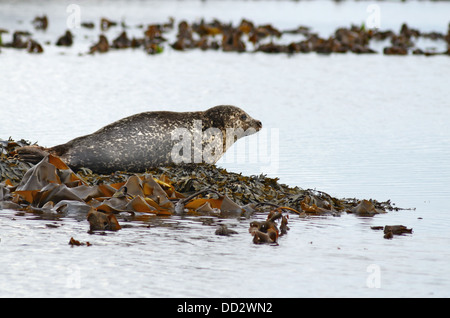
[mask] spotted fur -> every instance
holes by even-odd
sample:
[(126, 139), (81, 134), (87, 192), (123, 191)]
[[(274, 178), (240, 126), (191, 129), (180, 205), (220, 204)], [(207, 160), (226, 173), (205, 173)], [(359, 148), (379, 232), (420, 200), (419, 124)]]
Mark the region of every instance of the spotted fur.
[[(231, 128), (235, 129), (242, 128), (247, 135), (260, 130), (262, 126), (261, 122), (254, 119), (240, 108), (227, 105), (223, 105), (214, 107), (202, 112), (172, 112), (164, 111), (146, 112), (127, 117), (110, 124), (91, 134), (74, 139), (64, 144), (49, 148), (48, 152), (58, 155), (74, 170), (84, 167), (88, 168), (97, 173), (109, 173), (117, 171), (142, 172), (149, 168), (174, 164), (170, 155), (176, 141), (171, 138), (172, 131), (177, 128), (185, 128), (192, 132), (194, 120), (200, 120), (202, 124), (202, 131), (211, 128), (218, 128), (222, 132), (225, 146), (226, 129)], [(234, 139), (229, 144), (234, 143)]]

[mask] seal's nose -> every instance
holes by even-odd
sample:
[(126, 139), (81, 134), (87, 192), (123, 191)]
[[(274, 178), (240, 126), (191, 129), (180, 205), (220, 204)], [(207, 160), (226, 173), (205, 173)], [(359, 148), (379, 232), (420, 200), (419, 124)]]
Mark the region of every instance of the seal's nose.
[(259, 122), (257, 119), (256, 124), (258, 128), (262, 128), (262, 124), (260, 120)]

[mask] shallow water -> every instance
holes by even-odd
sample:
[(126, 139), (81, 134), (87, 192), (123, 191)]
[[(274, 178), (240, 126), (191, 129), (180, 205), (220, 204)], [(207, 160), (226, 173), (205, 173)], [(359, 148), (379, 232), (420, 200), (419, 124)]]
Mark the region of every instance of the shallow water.
[[(176, 52), (167, 47), (162, 55), (148, 56), (144, 52), (128, 50), (91, 56), (84, 54), (100, 32), (78, 29), (74, 47), (67, 49), (45, 44), (42, 56), (3, 48), (0, 54), (0, 138), (24, 138), (49, 147), (94, 131), (108, 123), (134, 113), (152, 110), (202, 110), (217, 104), (236, 104), (263, 122), (264, 130), (252, 139), (259, 147), (266, 146), (272, 151), (267, 155), (257, 154), (255, 164), (245, 157), (218, 163), (228, 169), (249, 175), (264, 173), (290, 185), (317, 189), (338, 197), (390, 199), (400, 207), (417, 209), (392, 212), (371, 218), (361, 218), (350, 215), (301, 219), (291, 214), (288, 235), (280, 239), (279, 246), (255, 246), (247, 230), (250, 220), (216, 219), (190, 217), (127, 223), (125, 229), (105, 235), (88, 235), (88, 222), (69, 218), (51, 220), (7, 210), (0, 210), (0, 296), (105, 297), (341, 297), (450, 297), (449, 247), (450, 239), (447, 200), (450, 196), (450, 128), (449, 58), (414, 56), (398, 57), (378, 55), (277, 55), (212, 52)], [(116, 2), (119, 9), (100, 2), (81, 2), (82, 20), (98, 22), (99, 16), (124, 20), (130, 24), (164, 22), (170, 17), (193, 20), (203, 17), (239, 22), (242, 17), (283, 28), (307, 25), (321, 33), (331, 32), (339, 26), (365, 21), (367, 4), (359, 2), (218, 2)], [(398, 29), (404, 21), (421, 30), (446, 32), (450, 4), (422, 2), (381, 3), (381, 28)], [(29, 23), (36, 14), (48, 13), (51, 28), (44, 33), (35, 32), (35, 38), (54, 40), (64, 33), (67, 3), (50, 2), (43, 8), (29, 2), (12, 1), (0, 3), (0, 28), (33, 30)], [(382, 233), (369, 227), (402, 224), (414, 229), (414, 234), (385, 240)], [(216, 225), (223, 221), (240, 233), (230, 237), (214, 236)], [(70, 237), (93, 245), (71, 248), (68, 244)], [(118, 36), (118, 28), (107, 31), (108, 38)], [(246, 145), (243, 139), (235, 147)]]

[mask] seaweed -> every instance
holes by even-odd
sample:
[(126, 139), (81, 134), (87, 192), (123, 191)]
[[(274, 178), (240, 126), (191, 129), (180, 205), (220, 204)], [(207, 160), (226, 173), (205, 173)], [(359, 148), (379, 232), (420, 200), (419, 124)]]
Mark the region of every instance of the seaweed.
[[(168, 217), (176, 215), (213, 216), (224, 218), (249, 218), (256, 213), (267, 213), (267, 218), (265, 222), (252, 221), (249, 231), (252, 235), (254, 243), (277, 243), (278, 237), (287, 234), (289, 213), (302, 217), (330, 215), (336, 216), (342, 213), (350, 213), (360, 216), (371, 216), (399, 208), (393, 208), (390, 201), (380, 202), (373, 200), (339, 199), (321, 191), (290, 186), (280, 183), (278, 179), (260, 175), (247, 176), (231, 172), (214, 165), (202, 164), (193, 164), (151, 168), (141, 173), (116, 172), (108, 175), (97, 174), (86, 168), (74, 171), (59, 158), (53, 155), (47, 155), (35, 165), (21, 161), (17, 155), (17, 148), (30, 145), (28, 141), (15, 141), (11, 139), (0, 141), (0, 208), (7, 208), (33, 213), (46, 213), (55, 216), (74, 215), (78, 218), (82, 217), (89, 222), (89, 234), (98, 231), (117, 231), (122, 228), (117, 217), (124, 214), (131, 215), (137, 219), (147, 219), (151, 217)], [(221, 227), (216, 232), (217, 236), (234, 234), (225, 227)]]
[[(411, 52), (415, 55), (431, 56), (436, 55), (450, 55), (450, 25), (446, 34), (437, 32), (422, 32), (403, 23), (399, 31), (372, 29), (356, 25), (337, 28), (331, 36), (323, 37), (312, 31), (310, 27), (302, 26), (289, 30), (281, 30), (270, 24), (257, 25), (249, 20), (243, 18), (239, 24), (235, 25), (214, 19), (208, 23), (203, 18), (199, 21), (189, 22), (183, 19), (179, 22), (176, 29), (176, 40), (168, 44), (176, 51), (187, 51), (195, 49), (208, 50), (221, 50), (225, 52), (261, 52), (271, 54), (293, 54), (314, 52), (327, 55), (334, 53), (374, 54), (379, 53), (370, 47), (373, 42), (390, 41), (380, 52), (385, 55), (407, 55)], [(140, 37), (129, 39), (125, 30), (130, 27), (121, 22), (122, 32), (110, 44), (105, 33), (110, 29), (120, 24), (103, 17), (100, 21), (100, 28), (99, 41), (90, 47), (89, 53), (99, 52), (103, 53), (113, 50), (142, 47), (150, 56), (164, 52), (164, 43), (168, 41), (165, 35), (174, 29), (175, 20), (170, 17), (168, 22), (160, 24), (139, 25), (143, 30)], [(42, 46), (30, 37), (32, 33), (21, 31), (14, 31), (12, 43), (6, 43), (2, 46), (22, 49), (27, 49), (29, 53), (43, 52)], [(423, 50), (414, 46), (419, 38), (443, 42), (447, 45), (447, 49), (440, 52), (430, 49)], [(73, 38), (68, 30), (67, 32), (55, 42), (57, 46), (72, 46)], [(48, 25), (48, 18), (44, 16), (35, 18), (32, 23), (37, 30), (45, 30)], [(290, 43), (276, 43), (287, 34), (292, 39)], [(81, 26), (93, 29), (95, 25), (91, 22), (83, 22)], [(0, 47), (2, 44), (1, 34), (9, 31), (1, 29), (0, 34)], [(22, 36), (28, 36), (27, 41), (23, 40)]]

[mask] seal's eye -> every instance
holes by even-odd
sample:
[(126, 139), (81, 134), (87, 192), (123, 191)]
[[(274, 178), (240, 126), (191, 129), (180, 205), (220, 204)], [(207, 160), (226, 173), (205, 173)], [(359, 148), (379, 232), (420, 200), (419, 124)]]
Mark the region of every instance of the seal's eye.
[(244, 121), (247, 120), (247, 116), (244, 114), (243, 115), (242, 114), (240, 118), (242, 118), (240, 119)]

